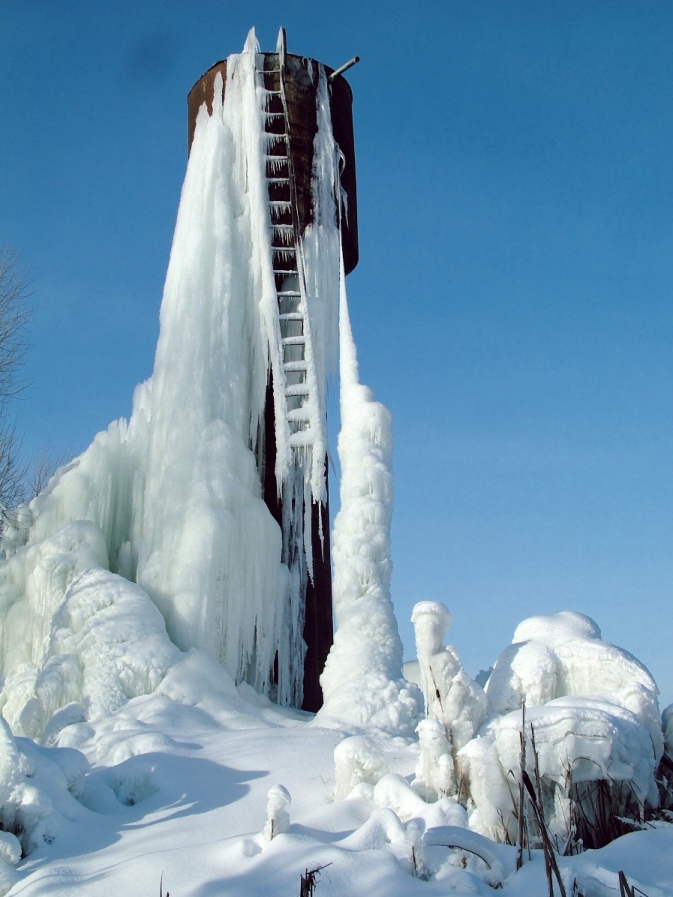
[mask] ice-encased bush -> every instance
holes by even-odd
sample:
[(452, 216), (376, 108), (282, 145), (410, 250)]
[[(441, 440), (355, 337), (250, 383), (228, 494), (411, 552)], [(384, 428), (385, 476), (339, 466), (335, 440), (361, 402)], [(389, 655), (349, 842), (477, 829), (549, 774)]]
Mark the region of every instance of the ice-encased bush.
[(435, 800), (440, 797), (454, 794), (456, 790), (455, 783), (455, 767), (451, 748), (445, 726), (436, 720), (432, 719), (427, 719), (420, 722), (417, 729), (421, 754), (416, 769), (416, 779), (420, 786), (419, 790), (425, 800)]
[(671, 704), (662, 712), (662, 718), (664, 733), (664, 746), (666, 755), (673, 760), (673, 704)]
[(582, 837), (597, 846), (599, 814), (608, 811), (638, 819), (645, 810), (659, 804), (655, 775), (664, 748), (657, 698), (658, 690), (647, 669), (624, 650), (602, 641), (596, 623), (581, 614), (569, 612), (532, 618), (517, 627), (513, 644), (500, 655), (487, 686), (489, 718), (478, 734), (459, 752), (458, 760), (469, 786), (475, 809), (470, 818), (472, 827), (497, 840), (515, 839), (518, 830), (514, 811), (519, 777), (523, 707), (525, 703), (528, 772), (533, 778), (533, 753), (530, 733), (533, 729), (548, 825), (559, 840)]

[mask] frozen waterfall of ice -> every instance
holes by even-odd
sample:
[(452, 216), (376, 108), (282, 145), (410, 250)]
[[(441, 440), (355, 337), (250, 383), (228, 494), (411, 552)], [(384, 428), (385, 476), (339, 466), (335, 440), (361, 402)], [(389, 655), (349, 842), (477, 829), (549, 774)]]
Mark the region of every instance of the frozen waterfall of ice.
[[(60, 470), (43, 493), (21, 510), (19, 523), (3, 535), (6, 560), (0, 566), (0, 663), (5, 679), (0, 704), (19, 732), (38, 736), (59, 708), (72, 705), (74, 715), (100, 716), (131, 696), (154, 688), (182, 650), (200, 648), (223, 665), (223, 689), (231, 680), (244, 681), (283, 704), (300, 704), (303, 670), (303, 610), (297, 577), (282, 561), (282, 532), (262, 499), (255, 452), (270, 372), (275, 386), (282, 383), (279, 319), (269, 237), (270, 222), (265, 172), (264, 93), (256, 68), (261, 66), (253, 31), (242, 53), (228, 59), (226, 90), (216, 81), (212, 116), (200, 109), (182, 194), (161, 308), (160, 332), (152, 378), (136, 389), (131, 420), (115, 422), (78, 458)], [(332, 136), (326, 77), (321, 70), (314, 161), (314, 221), (302, 239), (308, 324), (307, 349), (313, 360), (312, 413), (317, 422), (299, 487), (309, 500), (324, 500), (325, 414), (326, 379), (337, 358), (341, 254), (337, 216), (339, 151)], [(380, 513), (384, 513), (376, 563), (383, 573), (381, 596), (367, 599), (383, 601), (380, 642), (387, 640), (385, 670), (398, 680), (401, 651), (387, 591), (390, 474), (382, 469)], [(295, 488), (296, 468), (282, 387), (274, 391), (278, 489)], [(368, 410), (389, 452), (389, 419), (381, 405), (362, 406), (359, 390), (347, 377), (342, 407)], [(381, 648), (361, 640), (349, 650), (366, 667)], [(343, 553), (335, 559), (338, 582), (351, 574), (343, 570)], [(346, 513), (354, 520), (359, 509), (351, 503)], [(328, 681), (337, 682), (333, 663)]]

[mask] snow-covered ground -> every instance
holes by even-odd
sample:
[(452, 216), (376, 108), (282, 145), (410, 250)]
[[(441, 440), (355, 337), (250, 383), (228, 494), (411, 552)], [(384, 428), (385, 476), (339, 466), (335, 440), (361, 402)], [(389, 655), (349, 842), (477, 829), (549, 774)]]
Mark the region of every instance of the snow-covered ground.
[[(515, 872), (516, 848), (487, 842), (468, 830), (465, 810), (448, 797), (427, 804), (407, 786), (419, 756), (416, 739), (373, 734), (388, 772), (375, 785), (360, 785), (345, 799), (335, 800), (334, 748), (353, 731), (321, 727), (301, 713), (251, 705), (225, 688), (225, 684), (193, 663), (151, 695), (136, 698), (102, 721), (71, 726), (62, 731), (59, 741), (84, 753), (91, 764), (90, 771), (75, 751), (36, 748), (32, 742), (18, 738), (25, 787), (34, 789), (27, 813), (45, 814), (32, 835), (37, 847), (18, 867), (20, 877), (11, 895), (62, 895), (157, 894), (162, 873), (164, 886), (173, 896), (299, 894), (300, 874), (320, 866), (317, 894), (377, 897), (417, 894), (487, 894), (502, 880), (506, 895), (546, 894), (544, 863), (539, 849)], [(673, 892), (673, 826), (660, 822), (647, 830), (627, 835), (600, 850), (558, 860), (569, 895), (575, 880), (582, 894), (603, 897), (619, 894), (618, 871), (651, 897)], [(290, 793), (289, 826), (271, 840), (266, 836), (268, 791), (280, 784)], [(469, 848), (418, 847), (424, 829), (436, 826), (452, 826), (450, 842)], [(428, 881), (414, 874), (413, 849)], [(482, 853), (493, 862), (490, 868), (469, 849)]]
[[(359, 381), (339, 248), (338, 152), (331, 133), (324, 71), (319, 74), (314, 223), (302, 237), (307, 279), (301, 296), (312, 366), (312, 436), (290, 432), (284, 394), (275, 395), (278, 490), (309, 501), (324, 498), (324, 386), (338, 354), (341, 390), (341, 505), (334, 531), (334, 587), (337, 633), (322, 679), (325, 705), (315, 718), (299, 710), (304, 649), (301, 570), (283, 560), (283, 534), (262, 499), (255, 447), (270, 369), (279, 383), (282, 352), (269, 240), (268, 192), (264, 180), (264, 92), (257, 76), (256, 44), (252, 33), (242, 54), (230, 59), (225, 99), (199, 114), (167, 278), (154, 374), (136, 393), (132, 419), (115, 423), (57, 475), (4, 532), (0, 580), (0, 895), (157, 894), (184, 896), (299, 894), (300, 875), (316, 869), (318, 894), (378, 897), (443, 893), (537, 895), (548, 892), (542, 842), (548, 831), (567, 896), (605, 897), (619, 893), (618, 873), (651, 897), (673, 891), (672, 793), (665, 778), (673, 771), (673, 707), (660, 714), (657, 684), (634, 656), (602, 639), (598, 624), (576, 611), (525, 620), (495, 663), (488, 683), (477, 683), (463, 668), (456, 647), (444, 645), (451, 614), (438, 602), (420, 602), (413, 611), (419, 661), (403, 674), (401, 645), (390, 597), (391, 415)], [(298, 500), (293, 525), (307, 541)], [(606, 845), (606, 832), (635, 830)], [(522, 838), (532, 846), (519, 856), (515, 844)]]

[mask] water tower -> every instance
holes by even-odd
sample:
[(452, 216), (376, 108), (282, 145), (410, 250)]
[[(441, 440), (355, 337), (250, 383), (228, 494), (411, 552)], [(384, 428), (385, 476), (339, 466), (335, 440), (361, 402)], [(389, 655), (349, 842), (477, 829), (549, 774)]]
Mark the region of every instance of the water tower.
[[(309, 476), (306, 467), (314, 431), (326, 426), (326, 408), (316, 401), (315, 386), (324, 372), (315, 369), (306, 338), (310, 328), (302, 237), (314, 220), (317, 173), (314, 164), (314, 145), (318, 130), (320, 77), (327, 80), (332, 132), (341, 154), (338, 212), (345, 274), (353, 270), (358, 263), (356, 184), (351, 89), (342, 74), (356, 59), (336, 70), (308, 58), (286, 52), (285, 31), (281, 28), (276, 52), (256, 54), (257, 95), (264, 120), (266, 192), (268, 196), (268, 236), (276, 295), (280, 353), (275, 369), (281, 384), (269, 376), (262, 432), (255, 448), (262, 495), (283, 534), (282, 561), (302, 583), (304, 660), (303, 709), (315, 711), (323, 704), (319, 678), (333, 639), (332, 588), (329, 541), (328, 460), (324, 454), (325, 489), (319, 502), (309, 497), (301, 485)], [(224, 95), (227, 82), (227, 60), (214, 64), (197, 82), (188, 95), (189, 147), (193, 139), (198, 112), (204, 104), (212, 116), (215, 85), (221, 83)], [(292, 474), (280, 485), (276, 473), (278, 408), (282, 406), (292, 451)]]

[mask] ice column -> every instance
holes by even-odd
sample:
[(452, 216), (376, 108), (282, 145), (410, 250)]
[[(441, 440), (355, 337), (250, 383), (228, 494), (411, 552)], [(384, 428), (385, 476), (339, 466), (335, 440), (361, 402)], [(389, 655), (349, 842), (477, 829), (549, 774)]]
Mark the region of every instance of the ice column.
[(333, 589), (337, 627), (334, 644), (321, 679), (325, 703), (317, 718), (322, 721), (332, 718), (358, 725), (371, 725), (396, 731), (413, 732), (418, 711), (417, 689), (402, 678), (402, 648), (390, 594), (390, 528), (393, 504), (391, 415), (383, 405), (375, 400), (370, 390), (359, 382), (356, 350), (351, 331), (344, 280), (342, 271), (340, 305), (340, 387), (341, 429), (338, 441), (338, 451), (341, 464), (340, 509), (335, 521), (333, 545), (334, 579)]

